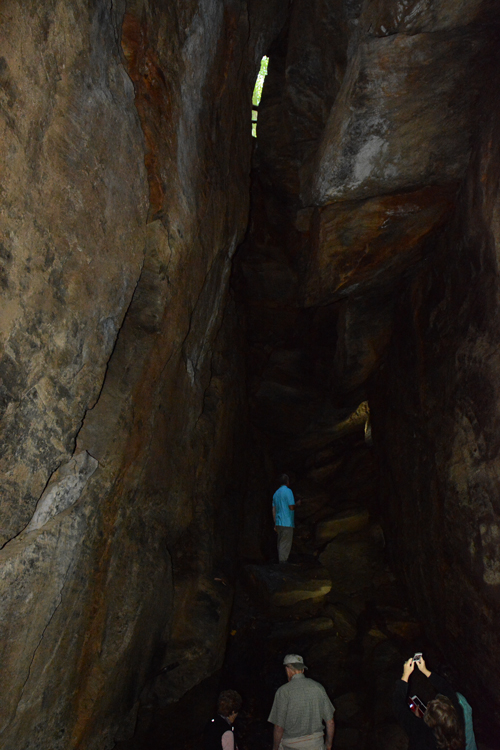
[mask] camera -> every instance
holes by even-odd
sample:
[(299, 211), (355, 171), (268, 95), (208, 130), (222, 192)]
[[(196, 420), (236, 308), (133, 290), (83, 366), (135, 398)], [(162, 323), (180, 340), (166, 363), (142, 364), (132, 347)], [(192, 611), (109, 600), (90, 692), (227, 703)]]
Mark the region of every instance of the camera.
[(421, 700), (417, 695), (413, 695), (408, 702), (409, 707), (415, 715), (419, 718), (423, 718), (427, 707)]

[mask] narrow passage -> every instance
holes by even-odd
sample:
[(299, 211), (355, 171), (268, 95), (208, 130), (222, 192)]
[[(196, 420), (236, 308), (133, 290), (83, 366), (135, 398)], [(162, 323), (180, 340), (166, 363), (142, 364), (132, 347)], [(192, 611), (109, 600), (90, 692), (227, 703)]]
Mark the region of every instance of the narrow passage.
[[(244, 704), (236, 723), (240, 750), (261, 750), (272, 747), (272, 726), (267, 720), (275, 691), (286, 681), (282, 660), (286, 653), (300, 653), (309, 669), (307, 675), (324, 684), (336, 708), (334, 748), (338, 750), (406, 750), (407, 737), (396, 722), (392, 709), (393, 684), (401, 675), (403, 661), (417, 651), (423, 651), (428, 664), (437, 672), (444, 663), (443, 655), (426, 639), (423, 627), (412, 614), (407, 596), (386, 562), (384, 534), (367, 507), (345, 507), (322, 519), (320, 498), (304, 498), (304, 504), (299, 510), (294, 550), (287, 564), (247, 565), (243, 570), (236, 594), (227, 653), (219, 684), (220, 689), (234, 688), (243, 696)], [(201, 737), (197, 736), (180, 743), (179, 748), (190, 750), (200, 747)], [(480, 725), (475, 715), (476, 738), (487, 737), (487, 728)], [(478, 742), (479, 750), (489, 750), (489, 746)]]

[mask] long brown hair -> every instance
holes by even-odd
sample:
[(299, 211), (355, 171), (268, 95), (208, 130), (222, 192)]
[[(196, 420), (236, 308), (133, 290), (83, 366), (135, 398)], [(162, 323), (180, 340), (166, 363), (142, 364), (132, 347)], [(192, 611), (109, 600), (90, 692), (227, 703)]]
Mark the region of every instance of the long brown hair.
[(451, 700), (446, 696), (439, 694), (436, 698), (428, 703), (426, 711), (423, 718), (424, 722), (432, 729), (436, 740), (437, 747), (441, 750), (464, 750), (464, 732), (460, 718)]

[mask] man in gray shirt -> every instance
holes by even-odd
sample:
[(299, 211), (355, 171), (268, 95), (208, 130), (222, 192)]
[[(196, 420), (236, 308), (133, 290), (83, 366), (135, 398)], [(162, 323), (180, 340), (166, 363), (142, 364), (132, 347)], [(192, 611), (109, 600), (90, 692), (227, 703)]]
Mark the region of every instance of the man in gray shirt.
[[(284, 659), (288, 682), (277, 690), (268, 720), (274, 724), (274, 735), (273, 750), (331, 750), (334, 733), (334, 708), (322, 685), (304, 675), (305, 666), (302, 657), (296, 654), (288, 654)], [(326, 726), (326, 736), (323, 721)]]

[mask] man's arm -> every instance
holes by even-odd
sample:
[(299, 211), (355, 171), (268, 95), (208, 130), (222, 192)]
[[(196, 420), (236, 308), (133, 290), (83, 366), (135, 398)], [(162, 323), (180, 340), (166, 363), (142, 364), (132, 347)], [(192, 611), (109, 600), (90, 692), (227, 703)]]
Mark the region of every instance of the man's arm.
[(274, 529), (276, 530), (276, 507), (273, 505), (272, 509), (274, 525)]
[(326, 722), (325, 750), (331, 750), (334, 734), (335, 727), (334, 720), (333, 716), (332, 719)]
[(274, 725), (273, 740), (273, 750), (278, 750), (280, 744), (283, 736), (284, 730), (284, 728), (278, 725)]

